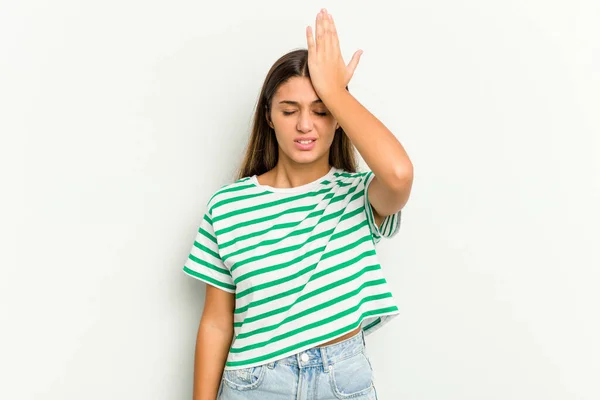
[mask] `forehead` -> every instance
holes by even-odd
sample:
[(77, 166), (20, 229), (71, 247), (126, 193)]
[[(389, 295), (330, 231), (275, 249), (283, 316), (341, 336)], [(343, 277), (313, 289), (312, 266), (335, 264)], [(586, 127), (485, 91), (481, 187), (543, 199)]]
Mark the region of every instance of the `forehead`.
[(305, 77), (294, 77), (279, 86), (274, 96), (273, 101), (274, 104), (279, 104), (280, 101), (293, 101), (302, 104), (310, 104), (319, 99), (319, 98), (315, 91), (309, 78)]

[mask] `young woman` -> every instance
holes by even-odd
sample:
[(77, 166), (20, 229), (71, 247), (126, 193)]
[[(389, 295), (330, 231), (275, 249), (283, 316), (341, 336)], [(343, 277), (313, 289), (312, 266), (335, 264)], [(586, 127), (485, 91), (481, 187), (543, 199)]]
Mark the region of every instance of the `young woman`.
[[(221, 187), (210, 199), (184, 271), (190, 275), (207, 283), (205, 304), (197, 336), (194, 381), (194, 400), (279, 399), (377, 399), (373, 373), (366, 351), (364, 337), (383, 326), (399, 312), (377, 259), (374, 245), (384, 237), (391, 237), (398, 232), (402, 209), (408, 200), (413, 180), (413, 166), (403, 147), (389, 130), (348, 92), (347, 87), (362, 53), (356, 52), (347, 67), (343, 61), (332, 16), (324, 9), (316, 17), (316, 37), (309, 26), (306, 31), (308, 50), (293, 51), (280, 58), (269, 71), (261, 92), (254, 119), (252, 133), (237, 181)], [(357, 173), (356, 148), (371, 170)]]

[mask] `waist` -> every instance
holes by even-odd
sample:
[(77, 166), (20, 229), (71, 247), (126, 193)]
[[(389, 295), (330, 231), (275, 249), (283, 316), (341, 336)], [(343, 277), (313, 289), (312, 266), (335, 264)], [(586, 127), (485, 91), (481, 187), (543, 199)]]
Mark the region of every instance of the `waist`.
[[(326, 344), (314, 347), (276, 361), (275, 364), (285, 364), (295, 366), (299, 368), (304, 368), (308, 367), (321, 366), (326, 369), (328, 365), (347, 358), (353, 355), (361, 353), (365, 350), (364, 332), (359, 327), (359, 332), (354, 334), (347, 338), (331, 344)], [(349, 334), (339, 337), (342, 338)], [(348, 333), (351, 335), (354, 331)]]

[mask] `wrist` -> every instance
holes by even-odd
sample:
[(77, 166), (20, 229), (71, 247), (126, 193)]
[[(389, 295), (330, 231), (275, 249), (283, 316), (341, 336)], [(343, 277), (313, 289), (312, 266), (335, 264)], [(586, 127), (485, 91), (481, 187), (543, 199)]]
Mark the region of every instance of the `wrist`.
[(323, 101), (328, 108), (331, 106), (328, 104), (334, 103), (339, 100), (347, 97), (351, 95), (350, 94), (345, 88), (340, 88), (342, 89), (335, 89), (327, 92), (321, 93), (319, 94), (319, 98)]

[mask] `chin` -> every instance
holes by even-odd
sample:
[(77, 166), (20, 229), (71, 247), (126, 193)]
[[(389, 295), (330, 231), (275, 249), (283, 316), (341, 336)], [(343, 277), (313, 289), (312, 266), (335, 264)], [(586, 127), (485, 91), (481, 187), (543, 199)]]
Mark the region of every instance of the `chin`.
[(322, 155), (314, 152), (299, 152), (295, 150), (290, 157), (290, 154), (286, 154), (287, 157), (296, 163), (301, 164), (309, 164), (314, 162), (321, 158)]

